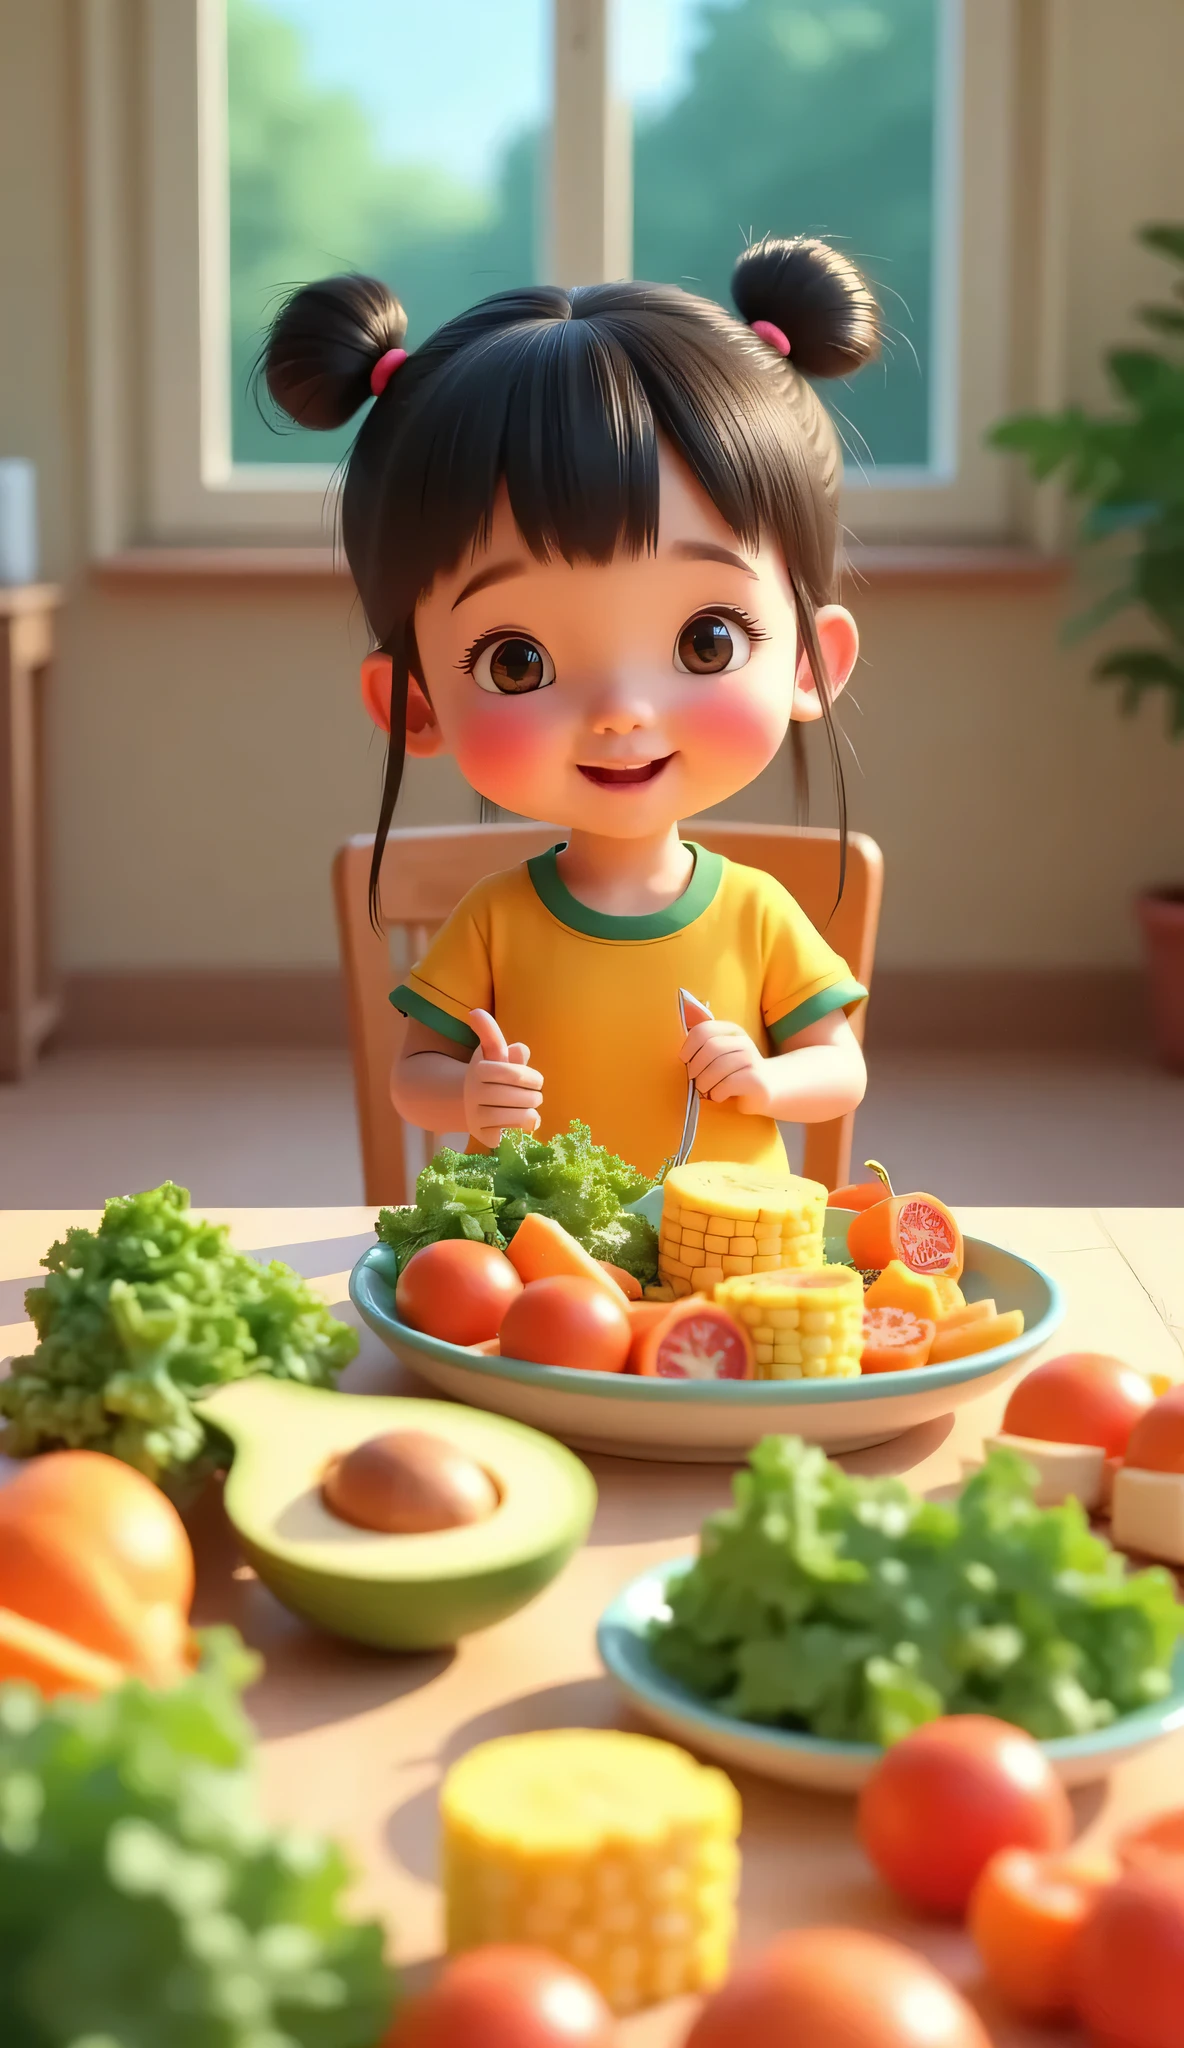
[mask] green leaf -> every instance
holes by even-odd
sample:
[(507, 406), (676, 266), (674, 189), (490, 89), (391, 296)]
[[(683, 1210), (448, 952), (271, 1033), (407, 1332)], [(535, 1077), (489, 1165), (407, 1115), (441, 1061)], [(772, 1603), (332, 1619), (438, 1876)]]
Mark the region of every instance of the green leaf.
[(256, 1665), (229, 1630), (205, 1641), (202, 1667), (179, 1686), (160, 1693), (133, 1681), (98, 1699), (65, 1696), (46, 1702), (28, 1686), (0, 1685), (0, 2040), (17, 2048), (79, 2048), (86, 2041), (122, 2048), (305, 2048), (373, 2048), (389, 2020), (394, 1985), (383, 1960), (383, 1930), (355, 1918), (346, 1901), (349, 1873), (331, 1843), (272, 1830), (260, 1815), (249, 1726), (237, 1693)]
[(1146, 225), (1138, 231), (1138, 239), (1145, 246), (1178, 262), (1184, 263), (1184, 225), (1172, 223)]
[(704, 1524), (696, 1563), (669, 1587), (670, 1619), (653, 1625), (651, 1653), (669, 1674), (743, 1719), (803, 1727), (830, 1738), (888, 1743), (941, 1713), (995, 1712), (1043, 1735), (1098, 1727), (1163, 1693), (1184, 1621), (1162, 1571), (1126, 1575), (1121, 1558), (1092, 1532), (1076, 1502), (1048, 1511), (1034, 1505), (1035, 1474), (1019, 1456), (994, 1452), (953, 1504), (922, 1502), (896, 1481), (854, 1479), (797, 1439), (776, 1437), (759, 1444), (733, 1485), (733, 1506)]
[(1138, 317), (1142, 323), (1154, 330), (1170, 334), (1184, 335), (1184, 309), (1170, 306), (1152, 304), (1138, 308)]
[(10, 1378), (0, 1383), (0, 1414), (7, 1419), (4, 1448), (23, 1457), (53, 1445), (88, 1446), (123, 1459), (163, 1485), (215, 1462), (218, 1451), (193, 1404), (211, 1386), (257, 1372), (326, 1386), (356, 1353), (357, 1332), (337, 1321), (304, 1280), (279, 1261), (266, 1266), (230, 1245), (228, 1229), (192, 1216), (187, 1192), (169, 1181), (157, 1189), (107, 1202), (98, 1230), (72, 1229), (45, 1256), (46, 1282), (25, 1297), (39, 1340), (33, 1353), (14, 1361)]
[(1184, 388), (1184, 372), (1151, 350), (1120, 349), (1109, 352), (1107, 364), (1111, 377), (1122, 393), (1142, 408), (1173, 399), (1178, 403)]

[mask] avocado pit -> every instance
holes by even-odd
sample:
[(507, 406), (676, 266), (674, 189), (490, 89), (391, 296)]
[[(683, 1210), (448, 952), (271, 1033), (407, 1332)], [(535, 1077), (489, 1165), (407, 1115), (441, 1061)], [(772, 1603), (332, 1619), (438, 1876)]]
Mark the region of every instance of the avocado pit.
[(358, 1527), (386, 1534), (423, 1534), (470, 1525), (490, 1518), (500, 1503), (499, 1489), (483, 1466), (445, 1438), (417, 1430), (400, 1430), (373, 1437), (331, 1460), (321, 1478), (323, 1504), (340, 1519)]

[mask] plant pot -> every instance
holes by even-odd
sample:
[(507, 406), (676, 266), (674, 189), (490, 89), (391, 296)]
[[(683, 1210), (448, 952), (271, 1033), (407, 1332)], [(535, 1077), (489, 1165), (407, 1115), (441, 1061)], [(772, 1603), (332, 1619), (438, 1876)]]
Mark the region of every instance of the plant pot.
[(1171, 1070), (1184, 1073), (1184, 885), (1147, 891), (1137, 898), (1137, 911), (1144, 938), (1148, 969), (1153, 1036), (1159, 1057)]

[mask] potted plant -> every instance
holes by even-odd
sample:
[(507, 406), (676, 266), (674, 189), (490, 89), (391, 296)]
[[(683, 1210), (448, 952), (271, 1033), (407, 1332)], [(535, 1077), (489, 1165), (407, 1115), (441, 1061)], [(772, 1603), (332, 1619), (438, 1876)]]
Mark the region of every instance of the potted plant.
[[(1078, 537), (1085, 546), (1110, 545), (1115, 567), (1106, 593), (1067, 629), (1076, 638), (1129, 608), (1141, 607), (1155, 629), (1154, 638), (1110, 652), (1096, 664), (1095, 675), (1121, 683), (1121, 710), (1133, 713), (1148, 691), (1164, 691), (1169, 736), (1184, 739), (1184, 277), (1173, 281), (1172, 302), (1141, 307), (1138, 318), (1162, 340), (1159, 347), (1113, 349), (1106, 358), (1110, 376), (1124, 404), (1120, 411), (1104, 417), (1090, 416), (1077, 406), (1053, 415), (1025, 414), (1003, 421), (990, 434), (993, 445), (1022, 453), (1039, 481), (1061, 472), (1070, 495), (1084, 502)], [(1184, 1072), (1184, 883), (1168, 884), (1141, 892), (1137, 905), (1149, 966), (1153, 1025), (1159, 1052), (1169, 1066)], [(1184, 267), (1184, 225), (1161, 224), (1143, 228), (1138, 239), (1173, 263)]]

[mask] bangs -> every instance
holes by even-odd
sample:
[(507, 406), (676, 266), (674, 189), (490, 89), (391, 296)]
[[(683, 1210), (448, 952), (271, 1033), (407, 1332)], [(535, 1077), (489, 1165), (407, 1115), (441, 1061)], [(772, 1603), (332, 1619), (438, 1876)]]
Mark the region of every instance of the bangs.
[(743, 545), (754, 547), (770, 529), (785, 546), (798, 538), (801, 457), (770, 387), (767, 351), (718, 309), (672, 288), (614, 285), (564, 292), (543, 289), (506, 295), (502, 321), (513, 306), (512, 323), (495, 324), (496, 298), (449, 324), (409, 359), (400, 373), (400, 415), (394, 433), (371, 412), (350, 459), (343, 504), (343, 539), (368, 617), (380, 646), (401, 632), (435, 577), (487, 542), (502, 485), (523, 542), (538, 560), (608, 562), (619, 550), (634, 555), (655, 550), (659, 531), (659, 440), (663, 438), (684, 461)]

